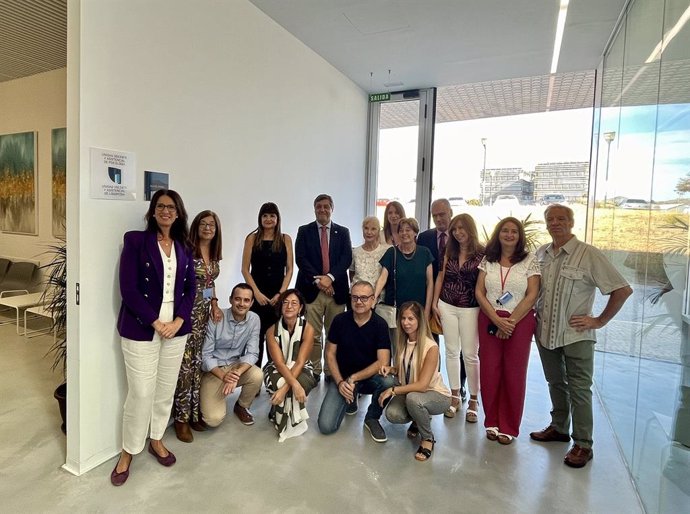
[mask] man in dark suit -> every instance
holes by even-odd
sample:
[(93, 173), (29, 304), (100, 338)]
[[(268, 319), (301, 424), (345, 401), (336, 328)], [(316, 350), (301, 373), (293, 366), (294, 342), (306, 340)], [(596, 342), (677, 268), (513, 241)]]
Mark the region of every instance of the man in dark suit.
[[(327, 335), (334, 317), (345, 310), (349, 289), (347, 272), (352, 260), (352, 247), (349, 230), (332, 222), (331, 217), (334, 205), (330, 195), (320, 194), (314, 201), (316, 221), (299, 227), (295, 247), (295, 259), (299, 269), (295, 286), (303, 295), (307, 303), (307, 321), (314, 327), (315, 337), (311, 358), (314, 368), (314, 374), (318, 382), (322, 371), (323, 333), (324, 326)], [(327, 367), (323, 370), (328, 380), (330, 375)]]
[[(435, 227), (420, 233), (417, 239), (418, 244), (429, 248), (434, 258), (433, 265), (433, 278), (435, 282), (438, 275), (440, 266), (443, 266), (443, 257), (448, 238), (453, 236), (448, 231), (453, 214), (449, 201), (445, 197), (432, 202), (431, 209), (431, 214)], [(461, 355), (461, 396), (464, 401), (466, 397), (466, 390), (464, 386), (466, 379), (466, 372), (464, 362)], [(438, 336), (434, 335), (435, 340), (438, 342)]]

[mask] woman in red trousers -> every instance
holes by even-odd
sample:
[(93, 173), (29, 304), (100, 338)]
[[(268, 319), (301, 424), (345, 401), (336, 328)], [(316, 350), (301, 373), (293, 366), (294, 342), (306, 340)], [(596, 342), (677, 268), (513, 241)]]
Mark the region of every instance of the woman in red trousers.
[(538, 295), (540, 284), (540, 269), (534, 255), (526, 250), (525, 232), (521, 222), (511, 216), (499, 222), (486, 246), (485, 256), (479, 266), (479, 273), (475, 294), (481, 310), (478, 325), (481, 357), (480, 362), (480, 378), (487, 439), (506, 445), (511, 444), (514, 438), (518, 436), (524, 404), (527, 371), (531, 343), (536, 323), (533, 307)]

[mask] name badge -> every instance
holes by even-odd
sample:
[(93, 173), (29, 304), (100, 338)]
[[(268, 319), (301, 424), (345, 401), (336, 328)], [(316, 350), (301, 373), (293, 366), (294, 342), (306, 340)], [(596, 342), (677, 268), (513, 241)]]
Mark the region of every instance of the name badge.
[(513, 296), (510, 292), (506, 292), (503, 294), (496, 300), (497, 304), (504, 306), (513, 298)]
[(203, 291), (203, 299), (206, 300), (207, 300), (213, 297), (213, 288), (204, 288)]

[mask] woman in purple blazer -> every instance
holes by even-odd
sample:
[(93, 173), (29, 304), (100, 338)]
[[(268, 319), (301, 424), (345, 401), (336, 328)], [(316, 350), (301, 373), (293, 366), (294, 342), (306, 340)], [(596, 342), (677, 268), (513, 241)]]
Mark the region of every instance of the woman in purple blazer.
[(174, 392), (187, 337), (191, 330), (190, 316), (195, 295), (195, 276), (192, 253), (188, 245), (187, 214), (179, 194), (172, 190), (160, 190), (153, 195), (145, 218), (147, 225), (146, 230), (126, 232), (120, 262), (119, 278), (122, 302), (117, 325), (121, 339), (128, 384), (128, 391), (123, 414), (123, 444), (121, 456), (111, 474), (111, 483), (116, 486), (124, 484), (128, 477), (132, 456), (141, 452), (149, 435), (150, 439), (148, 450), (162, 466), (170, 466), (176, 462), (175, 456), (161, 442), (170, 415)]

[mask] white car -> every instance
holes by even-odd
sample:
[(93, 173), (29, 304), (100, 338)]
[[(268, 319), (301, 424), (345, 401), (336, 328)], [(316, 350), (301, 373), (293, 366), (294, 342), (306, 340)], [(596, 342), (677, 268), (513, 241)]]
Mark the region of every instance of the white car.
[(451, 208), (462, 208), (467, 207), (467, 203), (464, 199), (463, 197), (449, 197), (448, 200), (450, 204)]
[(493, 203), (493, 207), (503, 207), (514, 208), (521, 207), (518, 198), (514, 195), (497, 195)]
[(651, 206), (646, 200), (640, 199), (626, 199), (620, 206), (624, 209), (647, 209)]

